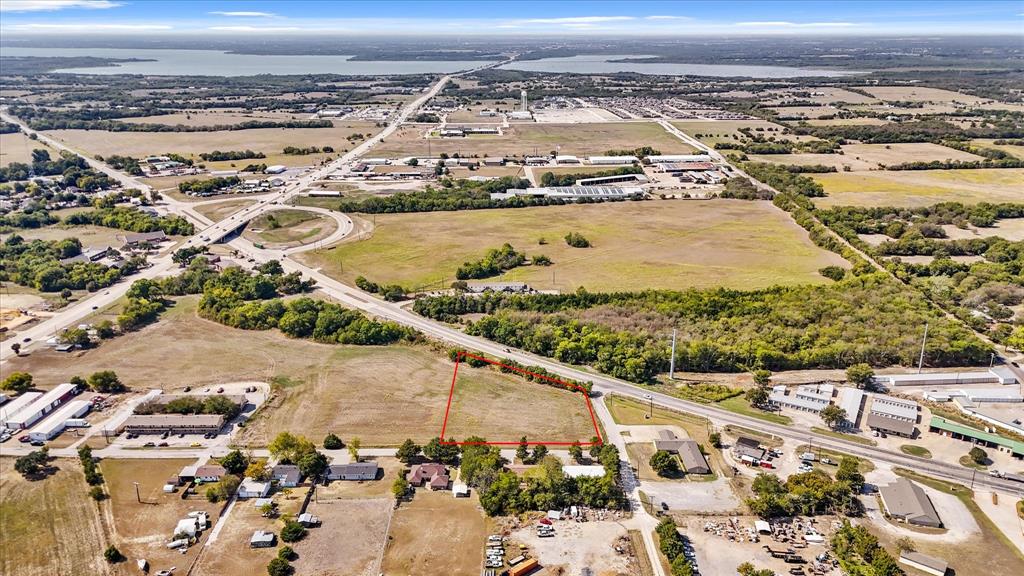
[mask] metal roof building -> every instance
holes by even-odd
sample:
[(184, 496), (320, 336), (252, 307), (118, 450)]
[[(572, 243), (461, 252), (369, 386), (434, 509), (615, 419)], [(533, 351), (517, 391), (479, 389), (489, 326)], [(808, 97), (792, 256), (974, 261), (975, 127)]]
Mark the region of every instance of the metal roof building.
[(986, 372), (956, 372), (878, 375), (874, 377), (875, 382), (888, 387), (907, 386), (932, 386), (982, 384), (995, 384), (1006, 385), (1016, 383), (1017, 379), (1013, 371), (1006, 366), (992, 367)]
[(596, 200), (625, 199), (636, 195), (643, 194), (643, 189), (638, 187), (591, 186), (563, 186), (559, 187), (533, 187), (522, 189), (509, 189), (504, 192), (490, 193), (491, 200), (502, 200), (517, 196), (527, 196), (557, 198), (575, 201), (587, 199)]
[(67, 420), (80, 417), (88, 412), (91, 406), (90, 402), (83, 400), (75, 400), (68, 403), (58, 409), (48, 418), (41, 424), (30, 431), (29, 435), (32, 440), (47, 441), (62, 433), (66, 427)]
[(856, 424), (860, 415), (865, 396), (865, 392), (861, 389), (849, 387), (842, 387), (838, 404), (846, 413), (846, 421), (848, 425), (852, 426)]
[(650, 164), (669, 163), (702, 162), (710, 162), (713, 160), (709, 155), (703, 154), (697, 155), (654, 155), (648, 156), (644, 159)]
[(1024, 443), (957, 423), (938, 416), (933, 416), (929, 423), (929, 429), (933, 432), (948, 435), (953, 438), (979, 443), (989, 447), (994, 447), (1002, 451), (1007, 452), (1017, 458), (1024, 458)]
[(888, 514), (897, 519), (911, 524), (932, 527), (941, 527), (942, 523), (928, 496), (921, 487), (905, 478), (900, 478), (893, 483), (879, 488), (879, 495)]
[(24, 429), (31, 426), (66, 400), (73, 396), (78, 387), (74, 384), (68, 383), (62, 383), (38, 397), (30, 404), (26, 406), (16, 414), (7, 419), (7, 427), (14, 429)]
[(895, 419), (916, 422), (919, 407), (916, 402), (884, 395), (874, 395), (871, 406), (870, 412)]
[(934, 576), (945, 576), (948, 570), (948, 563), (944, 560), (913, 551), (902, 551), (899, 558), (899, 562), (913, 567)]
[(588, 156), (588, 162), (593, 165), (622, 165), (635, 163), (639, 161), (638, 157), (631, 155), (625, 155), (621, 156)]
[(6, 427), (7, 421), (11, 418), (15, 417), (18, 413), (41, 397), (44, 393), (31, 391), (29, 392), (24, 392), (19, 396), (0, 407), (0, 426)]

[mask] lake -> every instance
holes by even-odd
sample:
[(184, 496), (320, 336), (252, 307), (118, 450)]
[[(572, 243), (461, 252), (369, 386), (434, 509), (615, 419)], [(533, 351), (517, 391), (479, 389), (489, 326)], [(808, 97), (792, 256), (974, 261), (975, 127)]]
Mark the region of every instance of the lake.
[(132, 74), (172, 76), (248, 76), (260, 74), (283, 75), (322, 74), (355, 75), (392, 75), (454, 72), (486, 65), (487, 61), (351, 61), (352, 56), (340, 55), (264, 55), (236, 54), (213, 50), (61, 48), (10, 47), (0, 45), (0, 56), (71, 57), (89, 56), (93, 57), (127, 59), (131, 58), (153, 60), (142, 62), (125, 62), (109, 66), (61, 69), (56, 72), (105, 75)]
[(861, 73), (854, 71), (824, 70), (777, 66), (666, 63), (612, 62), (613, 60), (651, 57), (640, 55), (579, 55), (570, 57), (547, 58), (536, 60), (517, 61), (498, 67), (504, 69), (539, 72), (594, 74), (607, 74), (621, 72), (630, 72), (653, 75), (690, 75), (716, 77), (789, 78), (802, 77), (836, 77)]

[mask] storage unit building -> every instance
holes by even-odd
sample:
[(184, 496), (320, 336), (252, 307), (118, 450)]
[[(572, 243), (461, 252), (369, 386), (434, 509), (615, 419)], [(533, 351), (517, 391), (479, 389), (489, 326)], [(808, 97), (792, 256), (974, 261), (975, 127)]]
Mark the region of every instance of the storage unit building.
[(49, 391), (43, 394), (12, 417), (7, 420), (7, 427), (16, 430), (29, 428), (44, 416), (50, 413), (56, 408), (75, 395), (78, 386), (68, 383), (58, 385)]
[(28, 406), (35, 402), (39, 398), (44, 394), (40, 392), (24, 392), (13, 400), (0, 407), (0, 426), (7, 427), (7, 422)]
[(84, 400), (75, 400), (67, 404), (55, 411), (55, 413), (33, 429), (29, 434), (31, 440), (36, 441), (48, 441), (62, 433), (67, 426), (67, 421), (76, 419), (90, 411), (91, 403)]

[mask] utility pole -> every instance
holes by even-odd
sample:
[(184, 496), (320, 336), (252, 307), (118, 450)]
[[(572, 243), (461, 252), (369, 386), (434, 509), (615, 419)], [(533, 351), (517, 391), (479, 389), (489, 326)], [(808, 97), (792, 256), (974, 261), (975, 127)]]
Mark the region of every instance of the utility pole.
[(677, 329), (673, 328), (671, 349), (670, 364), (670, 370), (669, 379), (673, 381), (674, 377), (675, 361), (676, 351)]
[(139, 483), (137, 482), (133, 482), (135, 489), (136, 494), (138, 503), (142, 503), (141, 498), (139, 490)]
[(919, 359), (918, 373), (920, 374), (922, 370), (923, 366), (923, 362), (929, 326), (929, 325), (926, 321)]

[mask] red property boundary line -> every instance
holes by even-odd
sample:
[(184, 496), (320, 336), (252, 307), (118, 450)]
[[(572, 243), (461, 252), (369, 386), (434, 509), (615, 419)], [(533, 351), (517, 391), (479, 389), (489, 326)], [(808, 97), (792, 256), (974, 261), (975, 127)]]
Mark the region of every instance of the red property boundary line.
[[(445, 436), (458, 372), (459, 365), (464, 357), (472, 358), (498, 367), (503, 368), (525, 375), (529, 375), (555, 384), (573, 392), (579, 392), (583, 397), (589, 413), (597, 441), (578, 442), (583, 447), (604, 445), (603, 438), (599, 429), (589, 395), (585, 389), (575, 384), (506, 364), (464, 351), (459, 351), (456, 357), (453, 376), (441, 431), (439, 438), (442, 445), (455, 445), (459, 446), (472, 445), (519, 446), (519, 441), (460, 442), (445, 440)], [(576, 445), (576, 441), (528, 441), (527, 445), (565, 446)]]

